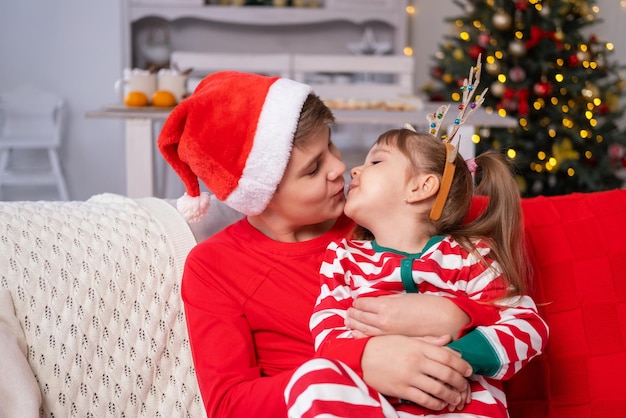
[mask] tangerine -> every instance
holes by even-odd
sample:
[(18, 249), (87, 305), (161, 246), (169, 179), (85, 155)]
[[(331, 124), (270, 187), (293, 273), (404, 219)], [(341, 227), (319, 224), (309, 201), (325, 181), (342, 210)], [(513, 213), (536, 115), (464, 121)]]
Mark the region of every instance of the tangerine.
[(153, 106), (158, 107), (172, 107), (177, 104), (177, 100), (173, 93), (169, 91), (165, 90), (159, 90), (154, 93), (152, 98), (152, 102)]
[(124, 103), (125, 105), (131, 107), (143, 107), (148, 105), (148, 98), (146, 94), (140, 91), (131, 91), (125, 96)]

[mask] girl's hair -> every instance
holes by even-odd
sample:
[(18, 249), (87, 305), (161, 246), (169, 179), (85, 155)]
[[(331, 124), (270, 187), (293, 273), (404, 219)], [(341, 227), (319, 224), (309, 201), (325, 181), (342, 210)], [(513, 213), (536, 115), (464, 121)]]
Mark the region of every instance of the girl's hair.
[[(499, 152), (489, 151), (476, 157), (475, 162), (480, 170), (477, 174), (478, 184), (474, 186), (474, 178), (462, 156), (457, 154), (455, 162), (455, 171), (450, 190), (440, 218), (436, 221), (431, 220), (427, 212), (421, 221), (431, 224), (431, 235), (450, 235), (463, 246), (481, 258), (472, 243), (471, 238), (480, 238), (486, 241), (492, 250), (494, 258), (500, 266), (511, 287), (509, 295), (525, 293), (530, 273), (525, 250), (523, 223), (519, 191), (509, 163)], [(412, 170), (411, 175), (435, 173), (441, 181), (446, 160), (446, 148), (442, 141), (431, 134), (417, 133), (408, 129), (392, 129), (382, 134), (377, 140), (375, 144), (394, 146), (408, 158), (411, 163)], [(488, 196), (487, 208), (474, 220), (465, 222), (474, 195)], [(363, 239), (372, 237), (368, 230), (361, 230), (356, 232), (356, 237)]]
[(333, 113), (317, 95), (310, 93), (304, 101), (294, 136), (293, 145), (297, 147), (305, 143), (322, 126), (327, 126), (335, 122)]

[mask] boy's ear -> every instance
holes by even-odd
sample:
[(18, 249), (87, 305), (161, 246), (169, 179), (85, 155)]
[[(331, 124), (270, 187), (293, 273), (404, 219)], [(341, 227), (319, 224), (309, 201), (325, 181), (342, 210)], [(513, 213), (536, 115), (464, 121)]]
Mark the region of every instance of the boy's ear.
[(440, 185), (440, 181), (438, 177), (433, 174), (426, 174), (424, 175), (415, 176), (409, 183), (406, 199), (406, 203), (413, 203), (423, 201), (435, 196), (439, 189)]

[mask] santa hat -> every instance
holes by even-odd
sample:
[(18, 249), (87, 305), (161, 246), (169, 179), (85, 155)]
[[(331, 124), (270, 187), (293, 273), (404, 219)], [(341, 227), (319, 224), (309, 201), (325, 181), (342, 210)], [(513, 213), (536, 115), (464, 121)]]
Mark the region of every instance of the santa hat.
[(309, 86), (284, 78), (229, 71), (212, 73), (200, 83), (192, 95), (176, 106), (164, 124), (158, 139), (158, 146), (165, 159), (182, 179), (187, 192), (178, 202), (178, 208), (189, 221), (196, 221), (202, 218), (208, 209), (208, 196), (201, 194), (198, 179), (219, 199), (234, 209), (248, 215), (257, 215), (265, 209), (282, 178), (291, 153), (292, 144), (303, 104), (311, 90)]

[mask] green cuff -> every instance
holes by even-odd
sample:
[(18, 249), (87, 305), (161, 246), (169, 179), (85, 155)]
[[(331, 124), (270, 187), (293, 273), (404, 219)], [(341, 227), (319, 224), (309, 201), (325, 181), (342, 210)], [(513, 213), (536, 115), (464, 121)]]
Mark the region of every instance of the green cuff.
[(495, 376), (502, 366), (497, 354), (492, 346), (482, 333), (475, 329), (459, 339), (448, 344), (447, 346), (459, 352), (464, 360), (465, 360), (473, 367), (473, 373), (489, 377)]

